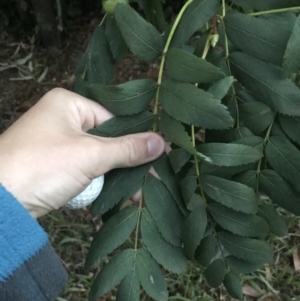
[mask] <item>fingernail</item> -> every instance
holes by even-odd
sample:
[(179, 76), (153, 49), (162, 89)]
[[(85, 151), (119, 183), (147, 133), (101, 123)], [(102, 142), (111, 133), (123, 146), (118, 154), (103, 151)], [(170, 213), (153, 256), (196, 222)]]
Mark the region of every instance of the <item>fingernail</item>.
[(158, 157), (162, 150), (164, 146), (162, 140), (163, 139), (161, 139), (155, 135), (151, 135), (147, 140), (148, 152), (148, 157), (151, 158)]

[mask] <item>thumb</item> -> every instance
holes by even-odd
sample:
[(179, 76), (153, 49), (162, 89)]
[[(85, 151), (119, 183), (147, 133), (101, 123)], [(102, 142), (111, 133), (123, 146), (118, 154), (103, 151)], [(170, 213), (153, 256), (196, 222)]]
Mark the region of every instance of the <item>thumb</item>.
[(115, 138), (109, 138), (102, 146), (101, 152), (106, 161), (105, 162), (108, 171), (115, 168), (131, 167), (144, 164), (148, 162), (152, 161), (159, 157), (164, 151), (165, 145), (163, 138), (157, 134), (153, 133), (141, 133)]

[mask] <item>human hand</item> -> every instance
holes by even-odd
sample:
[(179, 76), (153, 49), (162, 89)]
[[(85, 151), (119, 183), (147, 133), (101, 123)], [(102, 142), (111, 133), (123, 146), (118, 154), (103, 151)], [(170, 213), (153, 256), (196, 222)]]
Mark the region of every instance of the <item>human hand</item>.
[(115, 168), (135, 166), (149, 162), (159, 157), (163, 152), (165, 147), (164, 140), (158, 135), (154, 133), (142, 133), (116, 138), (97, 137), (86, 133), (87, 130), (96, 126), (111, 118), (112, 114), (100, 105), (81, 96), (63, 89), (56, 88), (49, 92), (33, 107), (18, 120), (5, 132), (0, 137), (0, 181), (35, 218), (39, 217), (61, 207), (85, 189), (93, 179)]

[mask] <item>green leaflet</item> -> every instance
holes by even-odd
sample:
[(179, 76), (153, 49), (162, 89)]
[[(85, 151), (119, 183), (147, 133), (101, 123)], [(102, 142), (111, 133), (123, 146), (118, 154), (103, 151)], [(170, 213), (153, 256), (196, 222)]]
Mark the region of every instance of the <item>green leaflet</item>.
[(256, 149), (262, 153), (263, 153), (264, 147), (264, 139), (260, 137), (256, 136), (247, 136), (249, 137), (244, 137), (237, 140), (231, 142), (231, 143), (236, 144), (246, 145), (252, 147)]
[(191, 200), (194, 193), (196, 189), (197, 185), (197, 179), (196, 175), (187, 175), (187, 176), (183, 178), (180, 182), (180, 186), (183, 198), (186, 204), (188, 205)]
[(270, 136), (278, 136), (286, 139), (289, 140), (289, 139), (278, 122), (274, 122), (273, 126), (272, 127)]
[(260, 176), (260, 180), (259, 184), (260, 190), (267, 194), (272, 201), (279, 205), (283, 208), (291, 212), (296, 215), (300, 215), (300, 199), (298, 195), (291, 186), (291, 185), (286, 182), (282, 177), (278, 175), (275, 171), (266, 169), (261, 172)]
[(233, 179), (236, 182), (238, 182), (247, 186), (248, 186), (254, 190), (256, 190), (257, 184), (257, 172), (254, 170), (249, 170), (244, 172), (243, 172), (235, 176)]
[(168, 301), (168, 294), (167, 285), (158, 265), (157, 264), (150, 254), (146, 249), (139, 249), (136, 256), (136, 270), (141, 284), (147, 294), (152, 298), (158, 301)]
[(143, 132), (147, 132), (152, 127), (153, 121), (153, 115), (148, 111), (142, 111), (142, 112), (134, 115), (128, 116), (117, 116), (112, 118), (106, 121), (100, 125), (88, 131), (89, 134), (105, 137), (116, 137)]
[(156, 58), (162, 54), (163, 46), (163, 39), (157, 31), (151, 24), (147, 22), (135, 11), (128, 5), (118, 3), (116, 7), (114, 12), (117, 23), (124, 39), (128, 46), (135, 56), (149, 63), (153, 62)]
[(226, 75), (213, 65), (205, 60), (194, 55), (181, 49), (175, 48), (171, 48), (166, 55), (166, 66), (168, 71), (168, 75), (172, 78), (179, 81), (183, 82), (194, 83), (208, 83), (216, 81), (222, 79)]
[(291, 33), (291, 31), (283, 27), (279, 26), (279, 24), (271, 20), (249, 16), (249, 15), (236, 12), (232, 13), (229, 13), (224, 19), (226, 27), (226, 33), (230, 41), (239, 49), (255, 57), (281, 66), (283, 61), (283, 58), (286, 46)]
[(177, 173), (180, 171), (183, 166), (187, 163), (191, 156), (192, 155), (183, 149), (179, 148), (171, 151), (168, 155), (169, 155), (169, 159), (174, 172)]
[(170, 116), (163, 110), (159, 111), (158, 116), (159, 128), (168, 141), (172, 142), (180, 147), (184, 149), (188, 152), (193, 155), (198, 155), (198, 153), (196, 149), (195, 149), (189, 136), (185, 130), (183, 125), (177, 120)]
[(132, 267), (134, 261), (135, 253), (134, 249), (128, 249), (123, 251), (122, 251), (113, 257), (110, 262), (103, 267), (98, 275), (95, 280), (91, 288), (89, 295), (89, 301), (96, 301), (124, 279), (128, 273), (128, 272)]
[(233, 125), (233, 121), (226, 107), (218, 100), (214, 98), (212, 94), (208, 93), (203, 90), (199, 89), (193, 85), (188, 83), (182, 83), (171, 80), (165, 80), (161, 85), (159, 91), (159, 98), (162, 106), (167, 113), (176, 119), (186, 123), (210, 129), (223, 129), (228, 128)]
[(106, 256), (126, 241), (134, 229), (137, 222), (138, 208), (134, 206), (132, 207), (128, 207), (121, 211), (116, 214), (111, 218), (101, 227), (93, 240), (88, 254), (86, 259), (85, 266), (85, 270), (89, 269), (98, 265), (102, 258)]
[(281, 137), (271, 137), (266, 147), (266, 156), (269, 162), (274, 169), (281, 175), (291, 183), (292, 183), (295, 188), (300, 191), (300, 186), (299, 188), (300, 180), (300, 153), (298, 149), (291, 143), (287, 140)]
[(288, 234), (288, 229), (284, 218), (280, 215), (279, 214), (273, 206), (268, 204), (263, 203), (263, 204), (259, 206), (259, 208), (258, 215), (262, 217), (268, 222), (269, 226), (269, 231), (277, 236), (282, 237), (287, 236)]
[(206, 267), (209, 266), (216, 253), (217, 243), (215, 238), (212, 234), (203, 238), (200, 244), (197, 248), (195, 252), (195, 260), (201, 265)]
[(249, 261), (253, 263), (262, 264), (272, 261), (273, 257), (273, 253), (271, 245), (264, 241), (248, 238), (241, 237), (237, 235), (231, 234), (227, 232), (218, 232), (218, 236), (225, 249), (229, 252), (234, 256), (244, 260)]
[(226, 273), (225, 269), (225, 265), (223, 259), (218, 259), (214, 261), (213, 261), (203, 273), (207, 281), (211, 287), (215, 288), (219, 287), (222, 283), (224, 279), (224, 277)]
[(227, 77), (224, 77), (226, 78), (220, 80), (212, 85), (207, 91), (207, 92), (212, 94), (216, 98), (220, 100), (222, 100), (226, 95), (228, 91), (233, 83), (233, 77), (231, 76)]
[(149, 104), (152, 100), (156, 92), (157, 88), (157, 84), (153, 80), (145, 79), (136, 80), (130, 81), (126, 83), (115, 86), (107, 86), (100, 84), (92, 84), (88, 86), (91, 94), (94, 100), (98, 102), (111, 112), (116, 115), (130, 115), (138, 113), (146, 109)]
[(254, 272), (258, 269), (264, 264), (259, 262), (257, 263), (255, 263), (238, 258), (231, 255), (231, 256), (226, 257), (226, 261), (231, 271), (233, 271), (237, 273), (241, 273), (246, 274)]
[(179, 186), (179, 182), (175, 176), (170, 163), (168, 155), (165, 153), (162, 155), (156, 160), (152, 162), (152, 165), (154, 169), (160, 178), (161, 180), (166, 186), (169, 190), (173, 197), (176, 201), (182, 213), (186, 213), (186, 211)]
[(124, 196), (128, 196), (128, 193), (132, 191), (132, 193), (132, 194), (129, 198), (136, 192), (133, 186), (134, 190), (132, 190), (132, 183), (138, 182), (146, 175), (150, 168), (151, 164), (147, 164), (132, 168), (114, 169), (105, 176), (105, 181), (103, 189), (101, 193), (98, 197), (93, 203), (91, 211), (95, 215), (101, 215), (107, 211), (119, 202)]
[(127, 46), (122, 36), (119, 28), (118, 27), (114, 16), (110, 15), (108, 15), (106, 21), (105, 27), (105, 31), (110, 48), (114, 58), (117, 61), (123, 60), (126, 56), (127, 52)]
[(168, 26), (168, 23), (166, 22), (163, 8), (161, 0), (155, 0), (151, 2), (153, 8), (152, 9), (154, 13), (156, 21), (156, 22), (158, 26), (161, 30), (165, 30)]
[(272, 9), (281, 8), (291, 7), (299, 5), (299, 1), (297, 0), (270, 0), (266, 1), (254, 0), (248, 1), (250, 0), (232, 0), (232, 2), (236, 4), (245, 8), (249, 8), (259, 10), (268, 10)]
[(197, 150), (203, 154), (211, 159), (213, 164), (219, 166), (236, 166), (243, 165), (257, 161), (262, 157), (262, 153), (256, 149), (249, 146), (231, 143), (232, 144), (214, 143), (208, 143), (197, 146)]
[(234, 182), (213, 176), (205, 175), (201, 175), (201, 181), (203, 189), (207, 195), (216, 201), (224, 205), (237, 211), (242, 212), (248, 214), (254, 214), (258, 211), (257, 202), (257, 198), (254, 190), (242, 184)]
[(223, 283), (229, 295), (235, 299), (237, 299), (241, 300), (243, 297), (242, 287), (241, 282), (239, 278), (235, 273), (231, 272), (230, 272), (225, 275), (225, 277)]
[(293, 31), (288, 42), (284, 57), (283, 67), (286, 75), (290, 78), (291, 74), (295, 73), (299, 70), (300, 66), (300, 16), (298, 16), (297, 20), (293, 29)]
[(282, 12), (284, 13), (269, 14), (263, 15), (259, 18), (263, 18), (267, 20), (270, 20), (277, 23), (280, 27), (283, 27), (292, 32), (293, 29), (297, 19), (295, 13), (290, 11), (291, 12)]
[(288, 137), (295, 142), (299, 144), (300, 144), (300, 130), (299, 132), (300, 124), (300, 117), (290, 116), (280, 115), (280, 123), (282, 127), (282, 128)]
[[(182, 215), (176, 203), (171, 194), (165, 185), (159, 180), (150, 174), (148, 174), (146, 178), (143, 186), (143, 190), (145, 202), (150, 213), (159, 231), (164, 239), (168, 242), (175, 246), (181, 246), (181, 235), (183, 219)], [(169, 216), (173, 218), (165, 218)]]
[(250, 103), (246, 103), (239, 105), (240, 121), (241, 125), (246, 127), (250, 129), (254, 134), (259, 134), (265, 130), (271, 123), (274, 117), (274, 113), (269, 107), (264, 104), (260, 102), (248, 102)]
[(218, 9), (220, 4), (218, 0), (194, 0), (185, 12), (176, 30), (171, 43), (171, 48), (175, 47), (179, 48), (182, 47), (192, 34), (200, 28), (213, 17), (216, 13)]
[(138, 277), (136, 271), (135, 266), (133, 266), (126, 277), (123, 279), (119, 287), (116, 299), (118, 301), (139, 301), (140, 299), (140, 285)]
[(272, 65), (259, 60), (244, 53), (235, 52), (230, 55), (231, 70), (243, 86), (272, 108), (283, 114), (299, 116), (300, 114), (300, 90), (295, 86), (293, 82), (286, 78), (284, 76), (282, 71), (276, 67)]
[(205, 206), (205, 201), (202, 196), (201, 196), (198, 194), (194, 193), (191, 198), (189, 202), (186, 207), (189, 211), (193, 211), (196, 207), (201, 206)]
[(182, 234), (182, 239), (186, 256), (189, 260), (194, 260), (194, 254), (197, 247), (200, 243), (203, 237), (207, 224), (207, 218), (206, 211), (204, 206), (197, 206), (188, 216), (184, 222)]
[(227, 142), (232, 142), (239, 139), (252, 136), (254, 135), (248, 128), (244, 127), (239, 127), (241, 128), (234, 128), (224, 131), (220, 132), (221, 138), (220, 142), (224, 142), (229, 143)]
[(172, 246), (165, 241), (160, 235), (156, 226), (151, 216), (146, 208), (144, 208), (142, 218), (141, 224), (141, 228), (142, 238), (144, 243), (154, 259), (166, 269), (174, 273), (179, 274), (184, 273), (187, 268), (187, 263), (182, 249), (177, 247)]
[(267, 222), (262, 218), (258, 216), (254, 215), (250, 215), (235, 211), (226, 207), (221, 204), (216, 203), (208, 204), (208, 208), (215, 221), (224, 229), (236, 234), (243, 236), (250, 237), (264, 237), (268, 234), (269, 228)]
[(102, 27), (97, 26), (91, 38), (86, 51), (78, 65), (75, 74), (76, 77), (86, 80), (89, 83), (95, 83), (110, 84), (113, 79), (114, 75), (114, 69), (112, 57), (105, 33)]

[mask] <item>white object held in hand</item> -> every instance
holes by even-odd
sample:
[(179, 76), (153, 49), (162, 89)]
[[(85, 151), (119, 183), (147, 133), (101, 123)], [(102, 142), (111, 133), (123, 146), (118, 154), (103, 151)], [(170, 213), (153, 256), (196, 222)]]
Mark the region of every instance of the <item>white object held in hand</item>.
[(104, 183), (104, 174), (99, 177), (94, 179), (85, 190), (66, 204), (65, 206), (70, 209), (79, 209), (89, 205), (98, 197), (102, 190)]

